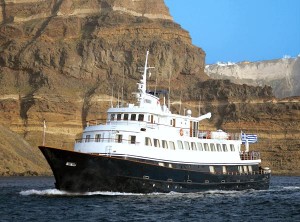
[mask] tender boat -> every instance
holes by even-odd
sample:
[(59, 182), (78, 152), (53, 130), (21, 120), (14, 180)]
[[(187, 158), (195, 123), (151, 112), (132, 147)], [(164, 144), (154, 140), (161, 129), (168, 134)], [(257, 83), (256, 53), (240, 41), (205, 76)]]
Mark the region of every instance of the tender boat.
[(82, 134), (82, 138), (76, 140), (73, 151), (44, 146), (39, 147), (52, 169), (55, 179), (55, 185), (57, 189), (72, 192), (82, 192), (105, 191), (139, 193), (164, 192), (196, 192), (210, 190), (221, 190), (268, 189), (271, 173), (270, 169), (261, 167), (260, 153), (253, 151), (249, 151), (249, 143), (247, 139), (244, 147), (242, 134), (232, 134), (219, 130), (213, 132), (205, 131), (199, 131), (200, 122), (211, 117), (211, 112), (198, 117), (193, 117), (189, 109), (185, 115), (172, 114), (165, 102), (165, 97), (159, 97), (157, 92), (146, 91), (146, 79), (148, 71), (148, 51), (141, 80), (138, 84), (138, 89), (136, 93), (137, 103), (124, 106), (118, 105), (107, 110), (107, 119), (104, 124), (99, 120), (89, 121)]

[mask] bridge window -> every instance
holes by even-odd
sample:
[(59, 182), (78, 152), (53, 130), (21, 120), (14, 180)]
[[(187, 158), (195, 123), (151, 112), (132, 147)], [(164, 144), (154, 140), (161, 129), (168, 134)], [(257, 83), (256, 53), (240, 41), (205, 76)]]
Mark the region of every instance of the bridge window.
[(183, 149), (183, 145), (182, 141), (178, 140), (177, 141), (178, 149)]
[(227, 146), (226, 144), (222, 144), (223, 150), (225, 152), (227, 152), (228, 151)]
[(168, 149), (168, 144), (166, 140), (162, 140), (162, 147)]
[(144, 114), (139, 114), (138, 117), (138, 121), (144, 121)]
[(115, 114), (111, 114), (110, 116), (110, 120), (112, 120), (113, 121), (115, 117)]
[(101, 136), (101, 134), (96, 134), (95, 137), (95, 142), (100, 142)]
[(121, 118), (122, 114), (117, 114), (117, 120), (121, 120)]
[(188, 141), (184, 141), (184, 145), (186, 150), (190, 150), (190, 145)]
[(154, 143), (154, 147), (160, 147), (160, 143), (158, 139), (153, 139)]
[(175, 143), (173, 141), (169, 141), (169, 146), (171, 150), (175, 150)]
[(131, 120), (135, 121), (136, 119), (136, 114), (131, 114)]
[(124, 114), (124, 120), (128, 120), (129, 114)]
[(145, 145), (148, 146), (152, 146), (151, 138), (147, 137), (145, 137)]
[(195, 142), (191, 142), (192, 151), (193, 150), (197, 150), (197, 147)]

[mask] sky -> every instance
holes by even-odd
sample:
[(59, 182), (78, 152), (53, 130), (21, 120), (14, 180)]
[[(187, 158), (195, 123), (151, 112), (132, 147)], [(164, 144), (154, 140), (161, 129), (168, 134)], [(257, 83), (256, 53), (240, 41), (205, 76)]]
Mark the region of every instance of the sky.
[(164, 0), (170, 11), (170, 13), (176, 23), (180, 24), (182, 28), (186, 30), (190, 33), (193, 44), (203, 49), (206, 53), (206, 64), (211, 64), (219, 62), (234, 62), (249, 61), (253, 62), (257, 61), (283, 58), (285, 56), (297, 57), (300, 53), (300, 0)]

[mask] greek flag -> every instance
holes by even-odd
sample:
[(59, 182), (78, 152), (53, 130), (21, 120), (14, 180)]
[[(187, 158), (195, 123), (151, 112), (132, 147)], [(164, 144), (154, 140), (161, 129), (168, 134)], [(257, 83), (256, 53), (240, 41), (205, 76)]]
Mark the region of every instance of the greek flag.
[(256, 143), (257, 141), (257, 135), (253, 134), (248, 134), (242, 133), (241, 135), (241, 139), (243, 144), (246, 144), (247, 140), (248, 142), (249, 143)]

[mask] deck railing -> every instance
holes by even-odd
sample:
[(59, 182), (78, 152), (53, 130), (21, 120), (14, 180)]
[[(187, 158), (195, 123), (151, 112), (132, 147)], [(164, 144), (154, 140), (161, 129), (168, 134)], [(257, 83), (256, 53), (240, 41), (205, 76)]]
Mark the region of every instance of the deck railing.
[(256, 160), (260, 159), (260, 153), (256, 151), (252, 151), (246, 152), (247, 151), (242, 151), (241, 150), (240, 155), (241, 160)]
[(141, 143), (131, 140), (125, 139), (109, 138), (82, 138), (80, 139), (75, 139), (75, 143), (88, 143), (93, 142), (116, 143), (122, 143), (129, 144), (138, 145)]

